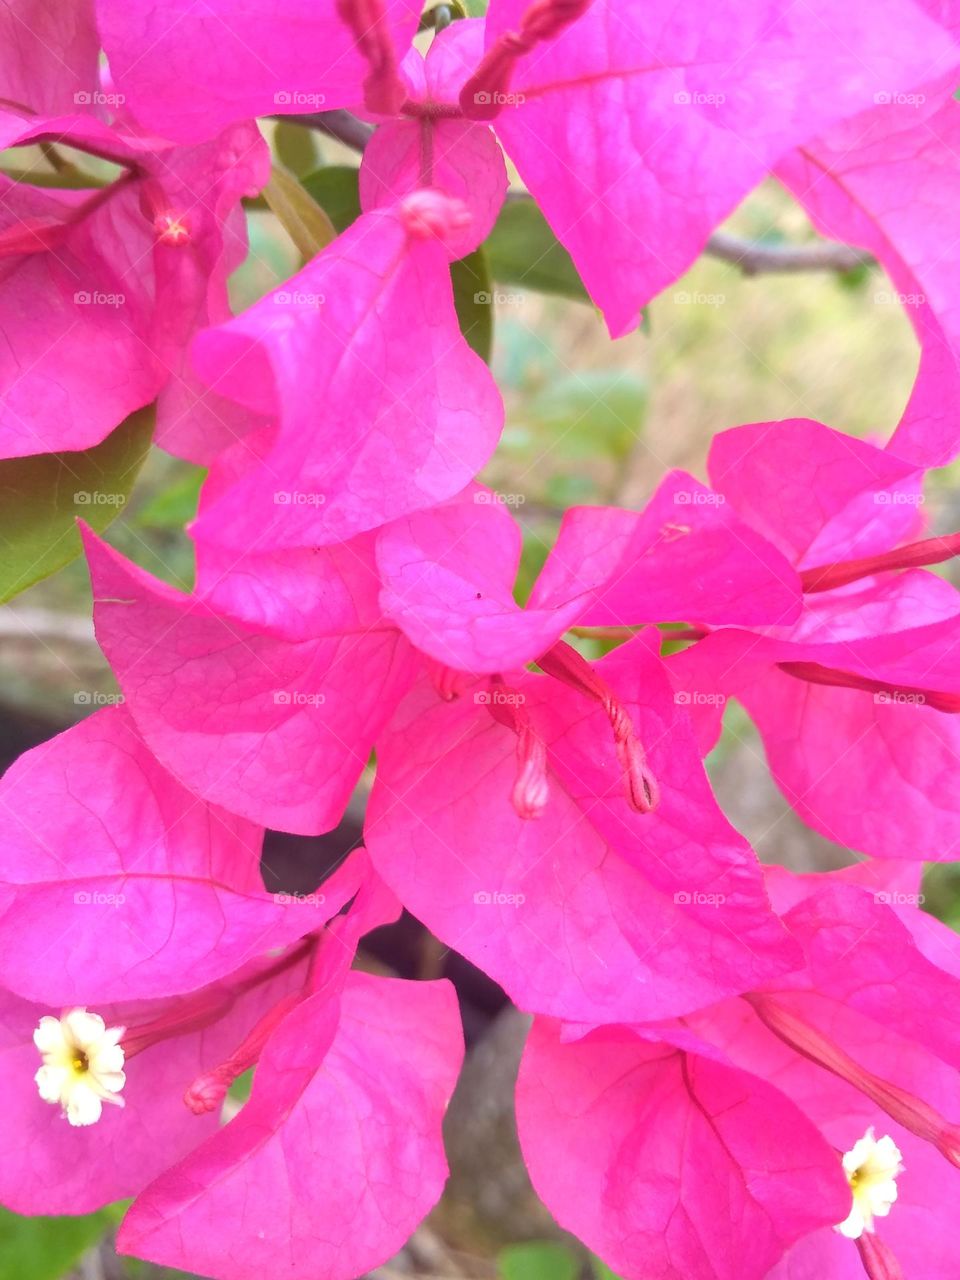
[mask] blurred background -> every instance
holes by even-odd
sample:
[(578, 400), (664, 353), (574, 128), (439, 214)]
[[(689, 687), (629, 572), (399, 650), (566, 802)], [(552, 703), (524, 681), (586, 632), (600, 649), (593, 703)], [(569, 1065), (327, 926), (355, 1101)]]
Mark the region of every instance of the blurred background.
[[(482, 256), (473, 255), (455, 276), (461, 320), (472, 344), (489, 357), (507, 404), (507, 424), (500, 450), (483, 479), (502, 494), (524, 530), (525, 550), (517, 594), (523, 598), (551, 546), (563, 508), (580, 502), (642, 506), (668, 467), (683, 467), (704, 478), (704, 459), (713, 434), (743, 422), (807, 416), (881, 444), (890, 435), (908, 398), (919, 355), (910, 325), (876, 266), (755, 274), (710, 254), (650, 305), (639, 331), (613, 344), (564, 254), (518, 190)], [(453, 1175), (442, 1204), (402, 1254), (372, 1275), (382, 1280), (405, 1275), (503, 1277), (507, 1280), (563, 1280), (611, 1274), (558, 1231), (528, 1185), (513, 1137), (511, 1090), (526, 1024), (495, 985), (406, 918), (369, 938), (362, 965), (407, 977), (450, 976), (459, 990), (471, 1054), (446, 1127)], [(0, 607), (0, 752), (3, 768), (27, 749), (119, 696), (92, 635), (90, 587), (82, 560), (77, 559)], [(756, 735), (737, 704), (727, 710), (724, 737), (707, 764), (726, 813), (765, 859), (807, 870), (841, 865), (852, 857), (798, 823), (770, 781)], [(108, 1279), (180, 1275), (114, 1255), (111, 1242), (123, 1205), (83, 1219), (0, 1219), (0, 1280)], [(183, 528), (195, 510), (202, 471), (152, 450), (106, 537), (127, 556), (178, 587), (190, 589), (192, 550)], [(273, 148), (284, 166), (340, 227), (356, 215), (355, 153), (315, 131), (287, 123), (272, 128)], [(264, 881), (269, 890), (311, 892), (361, 836), (363, 787), (340, 829), (316, 840), (270, 834), (263, 859)], [(281, 220), (261, 199), (249, 205), (250, 257), (231, 282), (235, 305), (242, 308), (299, 270), (303, 255)], [(804, 215), (772, 181), (752, 194), (723, 230), (734, 238), (776, 249), (816, 239)], [(924, 510), (933, 533), (960, 526), (956, 470), (932, 475)], [(926, 879), (927, 908), (954, 924), (960, 920), (960, 879), (943, 866)], [(65, 476), (75, 475), (69, 455), (61, 456)], [(230, 1104), (242, 1105), (246, 1081)], [(9, 484), (0, 465), (0, 494)]]

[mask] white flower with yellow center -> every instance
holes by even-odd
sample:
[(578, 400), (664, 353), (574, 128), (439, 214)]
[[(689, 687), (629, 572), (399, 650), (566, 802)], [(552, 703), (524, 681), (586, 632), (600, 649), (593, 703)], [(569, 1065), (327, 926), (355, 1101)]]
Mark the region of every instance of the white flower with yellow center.
[(843, 1169), (853, 1195), (853, 1204), (848, 1218), (835, 1229), (849, 1239), (859, 1239), (864, 1231), (874, 1231), (874, 1218), (887, 1216), (897, 1198), (896, 1178), (903, 1170), (901, 1153), (891, 1137), (887, 1136), (876, 1139), (872, 1125), (867, 1131), (842, 1158)]
[(103, 1019), (81, 1007), (65, 1012), (62, 1017), (42, 1016), (32, 1038), (44, 1062), (35, 1076), (41, 1099), (60, 1106), (72, 1126), (92, 1125), (101, 1118), (103, 1101), (123, 1107), (124, 1101), (119, 1095), (125, 1084), (124, 1051), (119, 1042), (125, 1027), (107, 1028)]

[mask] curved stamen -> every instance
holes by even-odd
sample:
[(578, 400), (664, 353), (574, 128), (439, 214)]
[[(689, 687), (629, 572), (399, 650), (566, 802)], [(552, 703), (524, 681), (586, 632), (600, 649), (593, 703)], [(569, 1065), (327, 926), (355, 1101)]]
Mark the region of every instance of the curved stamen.
[(209, 1071), (203, 1073), (193, 1081), (184, 1094), (184, 1102), (194, 1114), (203, 1114), (219, 1107), (233, 1081), (256, 1064), (267, 1040), (273, 1031), (294, 1007), (307, 995), (304, 989), (284, 997), (263, 1016), (234, 1052), (222, 1063)]
[(518, 774), (511, 795), (513, 806), (522, 819), (533, 819), (541, 816), (549, 799), (549, 783), (547, 773), (547, 750), (545, 742), (536, 731), (524, 706), (525, 696), (507, 685), (498, 677), (494, 677), (491, 689), (485, 694), (476, 695), (492, 717), (517, 735)]
[(264, 966), (244, 980), (231, 987), (207, 990), (182, 998), (152, 1021), (127, 1027), (122, 1042), (125, 1055), (128, 1060), (148, 1048), (167, 1039), (201, 1030), (217, 1021), (232, 1008), (240, 996), (271, 980), (308, 957), (317, 945), (315, 935), (304, 939), (272, 963)]
[(560, 641), (537, 660), (541, 670), (603, 706), (613, 730), (617, 757), (623, 771), (627, 797), (636, 812), (647, 813), (657, 806), (660, 796), (659, 785), (647, 762), (644, 749), (636, 733), (628, 711), (616, 695), (581, 655), (566, 642)]
[(865, 1233), (855, 1241), (868, 1280), (905, 1280), (905, 1275), (898, 1261), (889, 1246), (872, 1234)]
[(878, 573), (941, 563), (960, 554), (960, 532), (921, 540), (878, 555), (810, 568), (799, 572), (804, 593), (812, 593), (830, 590)]
[(790, 676), (812, 683), (835, 687), (844, 687), (874, 693), (878, 702), (890, 705), (904, 705), (927, 706), (945, 713), (960, 713), (960, 695), (912, 686), (892, 685), (882, 681), (809, 662), (779, 662), (777, 667)]
[(900, 1087), (866, 1070), (830, 1039), (767, 994), (750, 993), (743, 996), (771, 1032), (795, 1051), (850, 1084), (870, 1099), (898, 1123), (919, 1137), (931, 1143), (951, 1163), (960, 1168), (960, 1127), (948, 1121), (930, 1105)]
[(461, 91), (460, 104), (464, 115), (473, 119), (488, 120), (496, 117), (504, 103), (516, 61), (539, 43), (557, 36), (563, 28), (581, 16), (589, 6), (590, 0), (534, 0), (521, 18), (519, 30), (503, 32), (489, 49)]

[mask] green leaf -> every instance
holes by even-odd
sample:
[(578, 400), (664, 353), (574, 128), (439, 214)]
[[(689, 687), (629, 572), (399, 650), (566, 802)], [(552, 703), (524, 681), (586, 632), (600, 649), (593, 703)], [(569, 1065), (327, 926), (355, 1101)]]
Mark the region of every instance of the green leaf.
[(617, 1274), (610, 1269), (600, 1258), (592, 1255), (591, 1260), (592, 1267), (596, 1280), (619, 1280)]
[(870, 265), (866, 263), (861, 263), (848, 270), (836, 274), (836, 281), (842, 288), (856, 292), (862, 291), (871, 278), (873, 273)]
[(18, 1280), (57, 1280), (76, 1262), (78, 1258), (98, 1241), (110, 1225), (109, 1216), (104, 1211), (81, 1217), (22, 1217), (0, 1208), (0, 1275)]
[(336, 230), (330, 218), (308, 190), (280, 165), (275, 162), (270, 180), (262, 193), (270, 208), (281, 223), (305, 261), (311, 259), (335, 238)]
[(462, 333), (473, 350), (489, 364), (492, 349), (493, 329), (493, 295), (491, 279), (485, 253), (482, 246), (468, 256), (451, 264), (451, 275), (456, 309)]
[(0, 461), (0, 602), (4, 602), (66, 565), (80, 554), (82, 548), (75, 522), (79, 516), (100, 533), (123, 511), (137, 475), (148, 452), (154, 424), (153, 407), (135, 412), (100, 444), (88, 450)]
[(523, 286), (536, 291), (583, 301), (591, 301), (570, 256), (556, 238), (536, 204), (529, 198), (507, 199), (486, 244), (491, 273), (497, 281)]
[(319, 161), (315, 132), (311, 129), (282, 119), (276, 124), (274, 134), (274, 147), (277, 157), (289, 172), (299, 177), (312, 172), (316, 167)]
[(324, 210), (338, 233), (341, 233), (359, 217), (361, 212), (358, 188), (358, 169), (350, 166), (324, 166), (303, 179), (303, 187)]
[(509, 1246), (501, 1251), (498, 1258), (499, 1272), (505, 1280), (576, 1280), (579, 1273), (579, 1262), (573, 1253), (562, 1244), (549, 1241), (536, 1241)]
[(207, 474), (205, 469), (182, 464), (187, 469), (170, 484), (152, 496), (136, 513), (136, 523), (149, 528), (180, 530), (196, 516), (200, 490)]
[(254, 1069), (250, 1068), (235, 1079), (229, 1088), (229, 1097), (240, 1104), (249, 1101), (254, 1075)]

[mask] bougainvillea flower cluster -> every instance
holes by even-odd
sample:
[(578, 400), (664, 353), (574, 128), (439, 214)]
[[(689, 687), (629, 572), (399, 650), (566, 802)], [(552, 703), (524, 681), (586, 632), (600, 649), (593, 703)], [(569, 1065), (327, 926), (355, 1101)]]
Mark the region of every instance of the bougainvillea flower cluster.
[[(953, 1208), (960, 1184), (960, 948), (917, 904), (921, 863), (960, 855), (960, 594), (935, 568), (960, 553), (960, 535), (935, 536), (921, 517), (925, 474), (960, 453), (960, 280), (948, 220), (960, 200), (960, 8), (948, 3), (491, 0), (485, 18), (456, 18), (413, 43), (422, 14), (413, 0), (62, 0), (11, 0), (0, 14), (0, 129), (12, 168), (0, 178), (0, 456), (14, 458), (94, 447), (135, 410), (156, 402), (158, 446), (208, 469), (191, 533), (197, 578), (187, 593), (157, 580), (84, 526), (97, 636), (125, 698), (24, 755), (0, 782), (0, 1014), (8, 1140), (0, 1167), (0, 1200), (16, 1212), (77, 1214), (129, 1197), (120, 1250), (221, 1279), (351, 1280), (394, 1255), (439, 1199), (447, 1172), (440, 1126), (464, 1053), (453, 987), (374, 975), (353, 966), (362, 937), (406, 910), (496, 981), (533, 1022), (516, 1089), (519, 1134), (534, 1186), (556, 1218), (627, 1280), (834, 1280), (960, 1277)], [(908, 303), (922, 355), (908, 409), (885, 445), (803, 419), (736, 426), (715, 436), (705, 480), (671, 470), (641, 509), (571, 508), (526, 601), (516, 602), (520, 523), (479, 478), (503, 430), (504, 406), (490, 370), (462, 336), (449, 267), (486, 241), (507, 199), (511, 172), (541, 209), (615, 338), (636, 327), (642, 307), (691, 265), (717, 226), (764, 177), (779, 178), (825, 235), (869, 250)], [(257, 119), (349, 111), (371, 130), (358, 173), (360, 215), (281, 287), (233, 315), (226, 280), (247, 252), (243, 203), (269, 181), (270, 159)], [(844, 871), (803, 876), (761, 864), (720, 808), (703, 765), (733, 697), (757, 724), (772, 777), (800, 819), (862, 859)], [(374, 761), (363, 843), (309, 896), (268, 893), (259, 870), (264, 828), (313, 836), (333, 830)], [(62, 185), (30, 182), (35, 147), (54, 155)], [(594, 661), (575, 642), (594, 628), (611, 650)], [(248, 1101), (231, 1092), (252, 1071)]]

